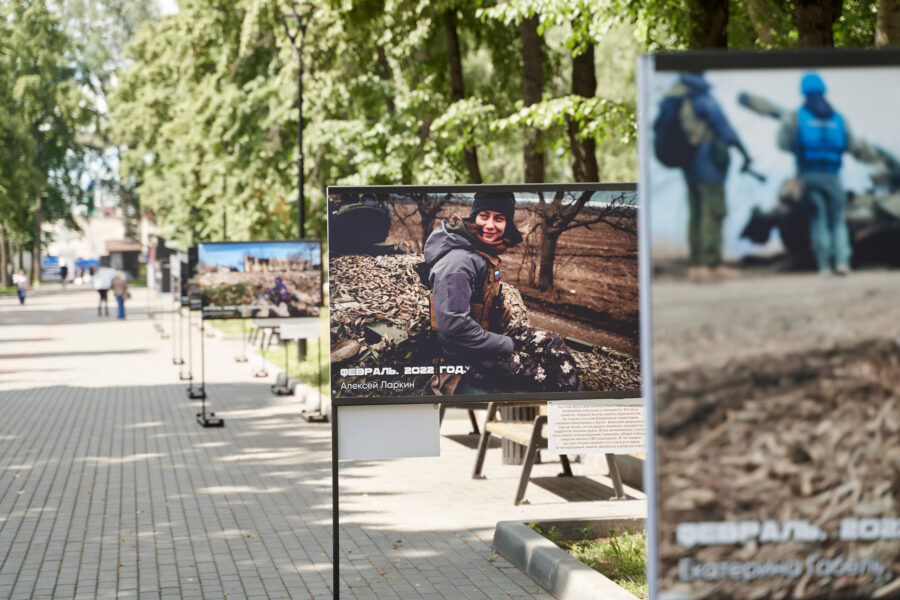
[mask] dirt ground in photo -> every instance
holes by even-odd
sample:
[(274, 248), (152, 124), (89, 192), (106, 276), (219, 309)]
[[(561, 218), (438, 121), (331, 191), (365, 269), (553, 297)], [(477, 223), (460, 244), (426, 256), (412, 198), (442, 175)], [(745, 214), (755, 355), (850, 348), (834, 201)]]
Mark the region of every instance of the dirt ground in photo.
[[(836, 535), (841, 518), (896, 516), (900, 494), (900, 282), (900, 273), (873, 270), (840, 280), (801, 275), (786, 275), (710, 285), (690, 285), (671, 281), (654, 284), (654, 318), (659, 471), (661, 589), (682, 592), (692, 598), (750, 599), (896, 597), (898, 591), (888, 587), (900, 573), (900, 541), (839, 542)], [(814, 552), (828, 558), (876, 559), (887, 569), (881, 576), (772, 578), (748, 582), (678, 582), (678, 558), (689, 556), (697, 563), (804, 560)], [(819, 525), (830, 537), (822, 543), (759, 544), (755, 539), (742, 544), (684, 548), (676, 544), (675, 529), (679, 522), (774, 520), (780, 523), (795, 518)]]

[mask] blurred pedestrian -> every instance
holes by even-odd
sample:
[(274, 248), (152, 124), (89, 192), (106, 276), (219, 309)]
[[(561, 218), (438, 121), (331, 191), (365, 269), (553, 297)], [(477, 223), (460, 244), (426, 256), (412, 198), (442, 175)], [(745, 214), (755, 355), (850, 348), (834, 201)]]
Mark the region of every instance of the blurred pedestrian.
[(813, 211), (809, 225), (810, 242), (819, 272), (826, 275), (833, 271), (840, 275), (847, 275), (850, 270), (851, 248), (845, 213), (846, 195), (840, 180), (843, 152), (849, 152), (862, 161), (870, 162), (878, 159), (874, 151), (864, 142), (853, 137), (843, 116), (834, 109), (825, 97), (826, 87), (819, 74), (811, 72), (802, 76), (800, 89), (805, 101), (798, 110), (786, 116), (778, 133), (778, 146), (795, 154), (797, 174), (803, 185), (802, 198)]
[(93, 286), (97, 290), (99, 295), (98, 310), (98, 316), (100, 316), (102, 310), (104, 315), (109, 317), (108, 302), (108, 293), (111, 287), (116, 274), (114, 270), (107, 267), (103, 267), (98, 270), (92, 278)]
[(117, 304), (117, 318), (121, 320), (125, 319), (125, 300), (131, 297), (126, 279), (122, 273), (118, 272), (112, 282), (112, 289), (116, 298)]
[(60, 268), (60, 273), (62, 285), (64, 287), (66, 286), (68, 273), (68, 268), (67, 264), (63, 263)]
[(24, 269), (20, 268), (13, 276), (13, 282), (17, 289), (17, 295), (20, 301), (20, 305), (24, 305), (26, 296), (26, 292), (28, 285), (28, 279), (25, 273)]
[(710, 93), (711, 87), (702, 73), (685, 72), (666, 94), (661, 103), (659, 114), (654, 124), (654, 150), (659, 161), (666, 166), (682, 169), (688, 190), (690, 264), (688, 275), (693, 281), (739, 277), (739, 271), (722, 265), (722, 226), (727, 213), (725, 186), (730, 161), (729, 150), (733, 145), (743, 155), (745, 170), (752, 160), (719, 104)]

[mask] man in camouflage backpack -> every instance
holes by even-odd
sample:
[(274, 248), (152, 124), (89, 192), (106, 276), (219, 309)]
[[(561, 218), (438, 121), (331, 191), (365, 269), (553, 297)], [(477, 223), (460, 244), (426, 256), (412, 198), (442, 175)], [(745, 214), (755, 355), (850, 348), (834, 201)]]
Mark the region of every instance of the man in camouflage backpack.
[(729, 150), (733, 145), (743, 155), (745, 169), (752, 160), (720, 106), (710, 93), (710, 85), (701, 73), (684, 72), (663, 99), (654, 127), (654, 148), (658, 160), (666, 166), (682, 169), (688, 189), (690, 262), (689, 277), (695, 281), (736, 277), (738, 272), (722, 265), (722, 226), (727, 213), (725, 186), (730, 161)]

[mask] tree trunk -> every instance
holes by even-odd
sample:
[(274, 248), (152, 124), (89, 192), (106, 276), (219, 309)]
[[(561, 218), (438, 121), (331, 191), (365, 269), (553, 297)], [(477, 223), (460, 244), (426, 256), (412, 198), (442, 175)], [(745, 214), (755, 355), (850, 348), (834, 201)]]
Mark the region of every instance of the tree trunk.
[[(541, 101), (542, 91), (542, 67), (541, 60), (542, 56), (541, 41), (537, 31), (539, 18), (535, 17), (523, 20), (521, 27), (521, 32), (523, 51), (523, 98), (525, 106), (530, 106)], [(524, 153), (524, 181), (530, 183), (544, 182), (544, 158), (543, 153), (540, 149), (540, 137), (537, 131), (528, 130), (525, 134)]]
[(8, 246), (6, 236), (5, 228), (0, 224), (0, 287), (4, 287), (8, 286), (10, 282), (8, 268)]
[(747, 9), (750, 20), (757, 35), (763, 43), (770, 46), (775, 44), (776, 40), (771, 23), (772, 14), (769, 8), (767, 0), (747, 0)]
[(876, 46), (900, 45), (900, 0), (879, 0), (877, 11), (877, 16), (875, 40)]
[(36, 197), (35, 212), (35, 233), (34, 244), (32, 252), (32, 259), (30, 280), (33, 286), (40, 279), (41, 259), (42, 220), (42, 196), (39, 192)]
[[(381, 46), (377, 46), (377, 51), (378, 67), (383, 80), (392, 83), (392, 78), (393, 76), (392, 69), (388, 61), (387, 56), (384, 50)], [(386, 95), (385, 100), (386, 108), (388, 113), (395, 113), (395, 104), (393, 96), (389, 95)]]
[(546, 290), (554, 286), (554, 275), (553, 270), (557, 245), (562, 231), (544, 229), (540, 251), (540, 261), (538, 287), (541, 290)]
[[(451, 99), (455, 102), (465, 99), (465, 92), (461, 54), (455, 17), (453, 10), (447, 9), (444, 13), (446, 44), (447, 43), (450, 72)], [(482, 184), (482, 179), (476, 149), (471, 146), (466, 146), (463, 151), (466, 167), (469, 173), (470, 184)]]
[(689, 17), (692, 24), (689, 43), (691, 48), (727, 48), (728, 43), (727, 36), (727, 28), (729, 17), (729, 0), (695, 0), (689, 4)]
[[(599, 169), (596, 154), (596, 141), (592, 138), (578, 140), (579, 125), (574, 119), (568, 119), (567, 126), (571, 152), (571, 160), (574, 182), (599, 182)], [(595, 60), (594, 47), (591, 43), (583, 53), (574, 57), (572, 65), (572, 93), (589, 99), (595, 95), (597, 84), (595, 70)]]
[(796, 0), (794, 7), (794, 12), (800, 47), (834, 47), (833, 24), (840, 17), (842, 10), (842, 0)]

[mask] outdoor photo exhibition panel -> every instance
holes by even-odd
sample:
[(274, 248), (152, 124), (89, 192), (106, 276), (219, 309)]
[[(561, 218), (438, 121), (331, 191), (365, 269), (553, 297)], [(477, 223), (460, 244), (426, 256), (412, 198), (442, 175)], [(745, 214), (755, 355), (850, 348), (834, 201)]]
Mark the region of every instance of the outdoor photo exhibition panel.
[(196, 268), (189, 281), (189, 303), (201, 309), (201, 383), (199, 395), (194, 393), (191, 387), (188, 391), (189, 397), (200, 398), (203, 402), (197, 421), (204, 427), (222, 427), (225, 421), (206, 411), (206, 402), (204, 352), (204, 322), (209, 319), (259, 319), (269, 321), (276, 325), (286, 319), (310, 317), (317, 319), (322, 301), (322, 265), (321, 244), (319, 240), (298, 240), (294, 241), (266, 241), (202, 243), (197, 246)]
[(626, 398), (640, 398), (640, 369), (638, 360), (637, 207), (635, 184), (532, 184), (512, 186), (428, 186), (331, 187), (328, 192), (331, 378), (333, 405), (431, 403), (452, 397), (453, 402)]
[[(437, 403), (638, 398), (641, 390), (638, 335), (637, 193), (635, 184), (532, 184), (501, 186), (394, 186), (330, 187), (328, 193), (333, 524), (333, 594), (340, 599), (339, 459), (393, 456), (436, 456), (440, 451)], [(382, 438), (398, 441), (391, 449), (368, 431), (374, 421)], [(342, 435), (339, 424), (343, 410), (351, 433)], [(366, 412), (381, 409), (385, 415)]]
[(667, 54), (642, 59), (639, 74), (639, 128), (641, 193), (642, 357), (649, 426), (648, 471), (651, 593), (660, 599), (843, 598), (898, 598), (900, 589), (900, 221), (900, 52)]
[(197, 267), (193, 282), (199, 287), (198, 292), (202, 300), (202, 319), (279, 319), (303, 317), (317, 317), (322, 303), (322, 275), (321, 244), (319, 240), (199, 243)]

